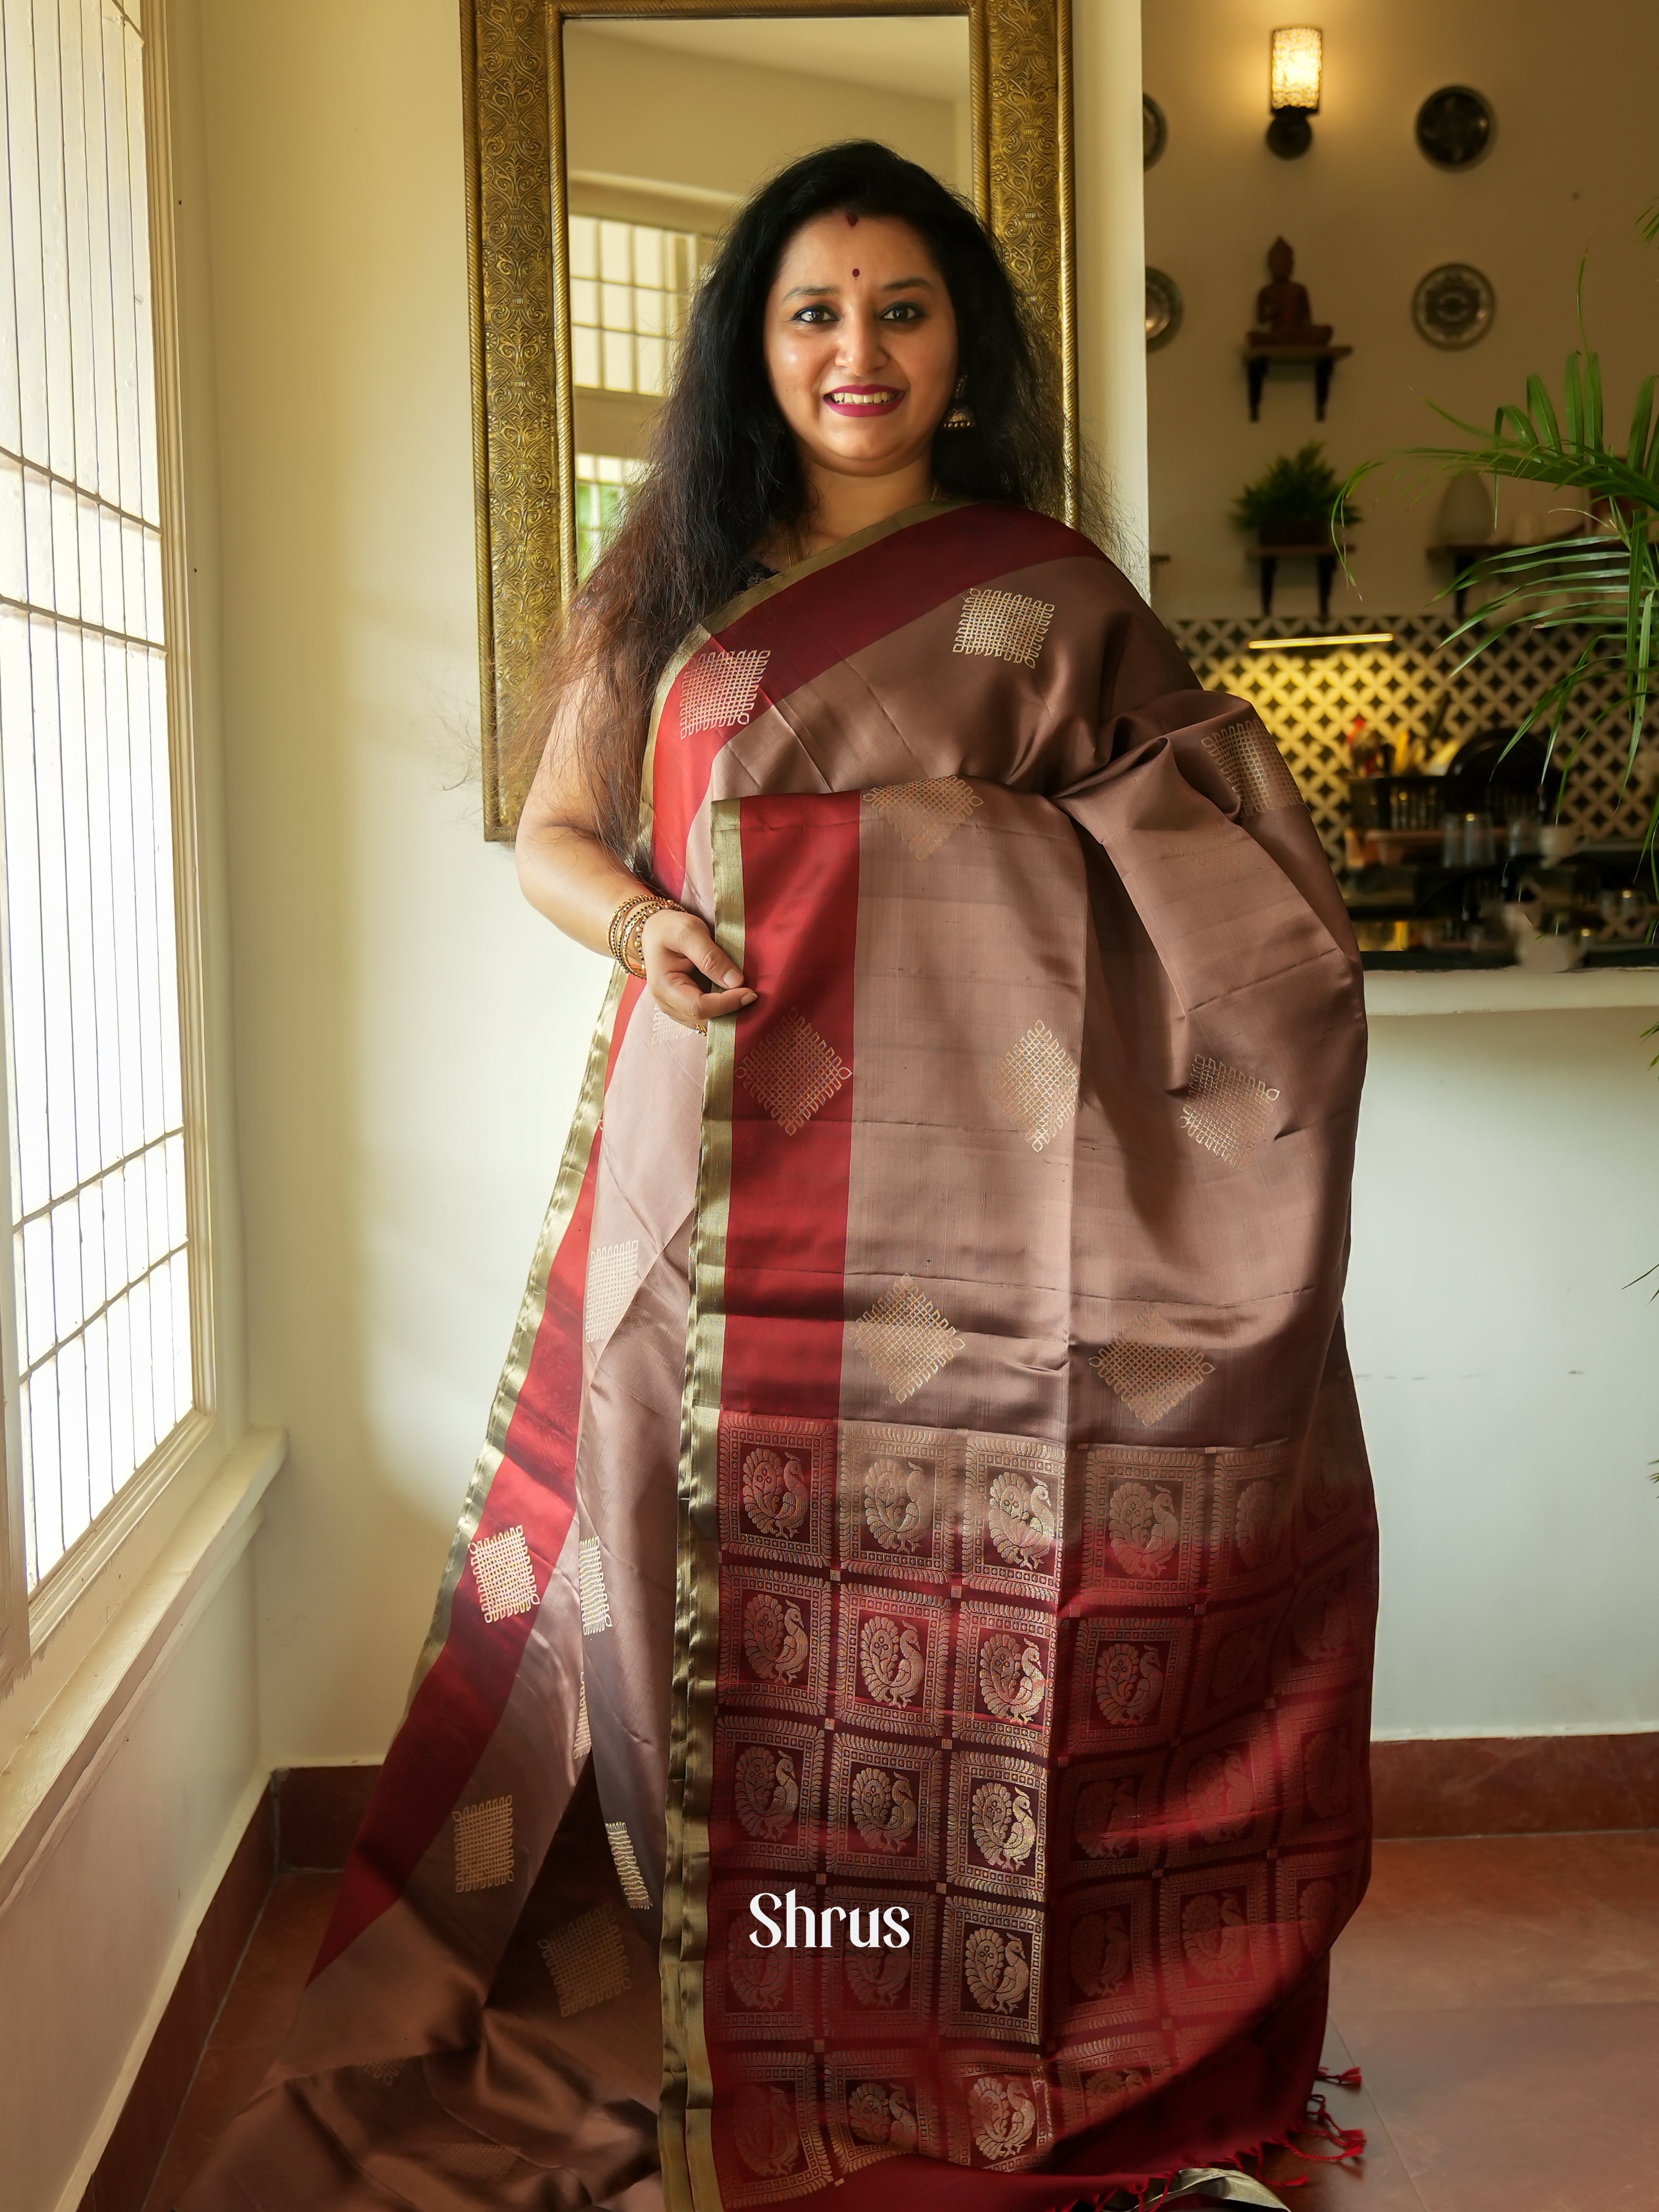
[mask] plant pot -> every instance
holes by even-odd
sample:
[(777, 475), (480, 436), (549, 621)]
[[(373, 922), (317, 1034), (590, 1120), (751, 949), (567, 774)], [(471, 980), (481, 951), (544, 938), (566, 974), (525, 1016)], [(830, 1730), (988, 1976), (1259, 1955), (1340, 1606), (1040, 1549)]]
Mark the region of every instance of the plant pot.
[(1258, 544), (1263, 550), (1276, 547), (1318, 545), (1322, 548), (1329, 544), (1331, 536), (1329, 518), (1327, 514), (1315, 517), (1288, 518), (1263, 521), (1257, 528)]

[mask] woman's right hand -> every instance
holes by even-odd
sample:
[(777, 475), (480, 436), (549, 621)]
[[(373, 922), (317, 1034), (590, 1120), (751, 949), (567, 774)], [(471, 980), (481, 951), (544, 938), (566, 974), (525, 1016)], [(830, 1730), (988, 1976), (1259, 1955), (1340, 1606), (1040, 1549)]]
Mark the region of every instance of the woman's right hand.
[[(757, 993), (745, 986), (741, 971), (716, 943), (702, 921), (695, 915), (672, 908), (651, 915), (642, 932), (642, 954), (647, 988), (656, 1006), (672, 1019), (689, 1028), (702, 1030), (709, 1018), (731, 1014), (756, 1001)], [(699, 978), (706, 976), (714, 988), (705, 991)]]

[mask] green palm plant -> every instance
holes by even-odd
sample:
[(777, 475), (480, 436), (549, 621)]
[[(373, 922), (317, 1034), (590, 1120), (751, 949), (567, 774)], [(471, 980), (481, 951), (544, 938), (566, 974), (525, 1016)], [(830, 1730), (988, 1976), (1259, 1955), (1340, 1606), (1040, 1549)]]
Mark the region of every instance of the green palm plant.
[[(1553, 755), (1571, 705), (1587, 684), (1607, 689), (1559, 766), (1569, 774), (1587, 737), (1614, 717), (1623, 725), (1627, 783), (1638, 763), (1655, 684), (1656, 613), (1658, 609), (1659, 425), (1655, 423), (1656, 375), (1642, 379), (1622, 452), (1607, 437), (1601, 360), (1584, 338), (1582, 265), (1579, 280), (1580, 348), (1567, 357), (1559, 408), (1541, 376), (1527, 378), (1525, 404), (1499, 405), (1490, 432), (1435, 407), (1468, 443), (1413, 447), (1400, 457), (1445, 471), (1471, 471), (1503, 478), (1577, 492), (1599, 524), (1587, 533), (1492, 553), (1478, 564), (1474, 579), (1491, 586), (1492, 597), (1451, 632), (1448, 642), (1463, 646), (1460, 670), (1521, 628), (1577, 631), (1577, 648), (1562, 672), (1529, 707), (1516, 733), (1545, 724)], [(1371, 461), (1355, 471), (1332, 507), (1333, 538), (1339, 538), (1340, 499), (1382, 462)], [(1650, 856), (1658, 869), (1659, 801), (1646, 826)], [(1659, 241), (1659, 202), (1640, 219), (1644, 237)]]

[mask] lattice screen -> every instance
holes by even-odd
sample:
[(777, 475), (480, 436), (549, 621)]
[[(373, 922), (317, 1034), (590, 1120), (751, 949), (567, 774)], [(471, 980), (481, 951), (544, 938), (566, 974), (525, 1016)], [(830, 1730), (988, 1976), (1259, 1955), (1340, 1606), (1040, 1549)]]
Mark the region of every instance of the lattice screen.
[[(1358, 714), (1374, 732), (1426, 729), (1449, 684), (1453, 695), (1442, 734), (1468, 736), (1496, 726), (1513, 728), (1528, 706), (1577, 651), (1577, 633), (1519, 633), (1454, 678), (1462, 647), (1446, 648), (1449, 624), (1429, 616), (1368, 617), (1332, 623), (1331, 633), (1390, 629), (1395, 641), (1320, 653), (1261, 653), (1247, 650), (1251, 637), (1298, 635), (1301, 624), (1195, 619), (1174, 621), (1169, 627), (1202, 683), (1250, 699), (1278, 740), (1309, 803), (1316, 827), (1334, 859), (1340, 854), (1348, 772), (1344, 734)], [(1623, 751), (1616, 717), (1589, 736), (1570, 778), (1565, 817), (1577, 823), (1586, 839), (1638, 837), (1647, 816), (1651, 770), (1630, 787), (1622, 787)], [(1568, 748), (1583, 735), (1597, 708), (1607, 703), (1613, 686), (1586, 686), (1563, 737)]]

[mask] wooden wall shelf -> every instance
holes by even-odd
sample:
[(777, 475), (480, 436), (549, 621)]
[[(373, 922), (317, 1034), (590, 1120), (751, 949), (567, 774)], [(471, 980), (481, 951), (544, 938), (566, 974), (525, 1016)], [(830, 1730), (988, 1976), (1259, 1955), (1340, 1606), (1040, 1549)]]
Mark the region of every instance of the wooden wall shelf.
[(1302, 345), (1285, 343), (1268, 346), (1246, 345), (1243, 350), (1247, 369), (1250, 421), (1258, 422), (1261, 398), (1269, 368), (1277, 362), (1313, 362), (1316, 420), (1323, 421), (1335, 363), (1350, 356), (1353, 348), (1344, 345)]

